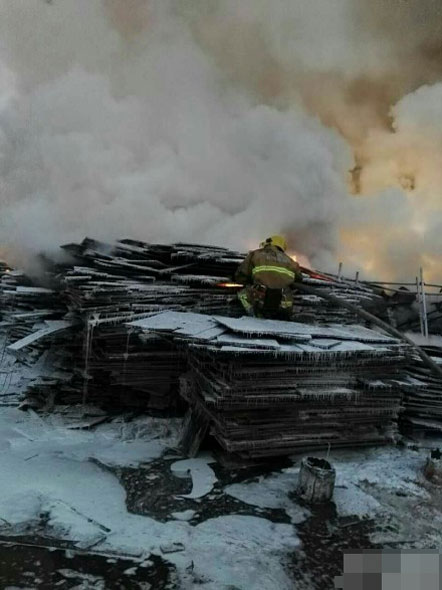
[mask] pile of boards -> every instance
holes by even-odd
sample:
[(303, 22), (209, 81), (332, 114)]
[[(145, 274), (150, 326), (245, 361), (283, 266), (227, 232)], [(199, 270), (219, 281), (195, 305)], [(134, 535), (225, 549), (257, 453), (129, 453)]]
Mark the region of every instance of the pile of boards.
[(78, 263), (66, 268), (61, 278), (66, 291), (70, 307), (78, 314), (99, 315), (100, 319), (124, 320), (125, 315), (149, 313), (164, 309), (193, 310), (203, 313), (217, 313), (225, 315), (238, 314), (241, 310), (236, 304), (234, 293), (229, 295), (222, 285), (228, 281), (243, 258), (240, 253), (217, 247), (184, 244), (166, 245), (148, 244), (131, 240), (122, 240), (112, 245), (86, 239), (80, 244), (70, 244), (62, 247)]
[[(330, 294), (343, 301), (365, 309), (384, 319), (388, 320), (385, 301), (378, 291), (367, 285), (325, 274), (312, 273), (312, 275), (303, 275), (303, 282), (313, 287), (320, 293)], [(354, 324), (360, 321), (357, 314), (344, 307), (339, 307), (328, 301), (318, 296), (297, 292), (294, 296), (294, 302), (293, 319), (297, 321), (301, 320), (308, 323), (321, 324), (337, 323), (342, 324)]]
[(0, 266), (0, 318), (3, 328), (7, 328), (11, 340), (15, 341), (33, 334), (36, 327), (41, 328), (48, 322), (45, 326), (50, 326), (51, 321), (57, 320), (67, 313), (59, 292), (53, 289), (34, 285), (32, 280), (23, 272), (10, 269), (4, 264)]
[[(190, 244), (159, 245), (130, 240), (122, 240), (109, 244), (86, 238), (83, 242), (64, 246), (64, 263), (43, 262), (44, 274), (38, 281), (0, 262), (0, 393), (26, 392), (29, 399), (36, 399), (36, 407), (64, 404), (93, 403), (114, 411), (129, 408), (153, 411), (169, 411), (180, 405), (179, 379), (190, 368), (192, 377), (187, 386), (196, 404), (201, 399), (210, 411), (208, 377), (222, 389), (227, 384), (232, 391), (263, 378), (260, 366), (265, 367), (265, 386), (250, 389), (241, 404), (259, 404), (268, 395), (267, 404), (284, 413), (294, 373), (302, 378), (297, 384), (295, 399), (326, 400), (328, 390), (342, 416), (357, 415), (368, 424), (364, 411), (378, 421), (379, 412), (390, 420), (397, 393), (396, 386), (389, 381), (392, 368), (386, 365), (397, 360), (388, 349), (377, 348), (375, 356), (354, 350), (345, 353), (323, 343), (310, 357), (303, 349), (301, 363), (293, 368), (294, 362), (299, 363), (300, 351), (277, 348), (286, 340), (280, 335), (260, 335), (258, 339), (243, 332), (249, 346), (239, 346), (236, 332), (234, 350), (212, 343), (206, 348), (197, 342), (182, 343), (180, 339), (154, 330), (144, 333), (130, 323), (165, 311), (186, 312), (233, 319), (243, 316), (236, 294), (240, 288), (232, 282), (235, 271), (244, 257), (242, 253), (218, 247)], [(442, 384), (421, 365), (419, 358), (413, 358), (405, 380), (401, 381), (405, 405), (404, 424), (413, 424), (413, 428), (434, 429), (441, 421), (440, 393)], [(382, 315), (384, 303), (382, 296), (370, 286), (330, 275), (305, 273), (304, 281), (319, 290)], [(358, 323), (355, 314), (347, 309), (341, 309), (319, 297), (299, 293), (295, 295), (294, 320), (304, 322), (305, 329), (316, 330), (334, 323), (342, 329)], [(230, 435), (232, 411), (244, 412), (242, 407), (228, 408), (224, 398), (212, 406), (222, 408), (220, 422), (212, 421), (224, 446), (242, 452)], [(318, 433), (305, 441), (315, 445), (329, 436), (318, 431), (335, 423), (335, 411), (324, 402), (322, 412), (300, 414), (305, 422), (315, 426)], [(370, 394), (388, 405), (387, 413), (378, 408), (373, 415)], [(380, 434), (372, 429), (364, 440), (388, 439), (387, 427)], [(270, 427), (254, 427), (258, 449), (260, 437)], [(235, 423), (247, 423), (248, 417), (240, 412)], [(366, 380), (383, 381), (377, 391)], [(277, 382), (287, 389), (280, 400)], [(231, 366), (242, 365), (240, 373), (230, 373)], [(357, 377), (356, 363), (361, 362), (361, 375)], [(354, 410), (356, 398), (363, 405)], [(208, 367), (207, 375), (200, 367), (206, 363)], [(227, 383), (225, 374), (233, 375)]]
[(61, 393), (65, 403), (80, 399), (117, 410), (124, 408), (139, 408), (160, 411), (174, 409), (179, 403), (178, 388), (179, 377), (186, 369), (180, 352), (170, 343), (159, 337), (139, 338), (127, 325), (128, 320), (148, 316), (161, 310), (192, 310), (229, 315), (239, 315), (241, 310), (234, 293), (230, 293), (220, 285), (229, 280), (242, 258), (241, 254), (221, 248), (179, 244), (169, 246), (149, 244), (131, 240), (122, 240), (112, 245), (86, 239), (80, 244), (70, 244), (63, 247), (77, 262), (64, 270), (59, 277), (69, 310), (80, 321), (83, 328), (76, 341), (71, 343), (72, 357), (77, 359), (77, 371), (69, 389)]
[[(396, 432), (396, 421), (400, 408), (401, 395), (400, 384), (409, 351), (401, 342), (358, 325), (321, 327), (293, 322), (212, 316), (190, 313), (165, 312), (132, 322), (129, 326), (146, 335), (156, 334), (169, 339), (187, 355), (188, 373), (181, 379), (181, 393), (198, 419), (207, 426), (223, 450), (247, 459), (289, 454), (309, 449), (386, 443), (392, 441)], [(195, 428), (199, 438), (204, 434), (204, 426)], [(190, 441), (189, 448), (197, 449), (197, 445)]]
[[(144, 316), (162, 309), (195, 309), (204, 312), (238, 315), (242, 312), (234, 292), (219, 286), (221, 282), (228, 281), (242, 259), (240, 254), (222, 248), (186, 245), (160, 246), (125, 240), (111, 245), (86, 238), (81, 244), (70, 244), (63, 247), (71, 260), (61, 265), (47, 264), (43, 286), (35, 284), (24, 272), (11, 270), (4, 262), (0, 267), (0, 304), (2, 340), (5, 350), (2, 361), (4, 372), (7, 364), (8, 377), (4, 390), (9, 394), (17, 383), (18, 375), (26, 373), (27, 399), (36, 407), (49, 407), (53, 404), (73, 404), (88, 401), (116, 411), (124, 407), (162, 410), (175, 406), (178, 399), (178, 378), (184, 370), (180, 355), (174, 347), (158, 338), (151, 338), (148, 343), (132, 336), (125, 323), (130, 319)], [(11, 373), (15, 366), (17, 375)]]
[(51, 388), (57, 389), (72, 378), (67, 346), (75, 329), (80, 329), (76, 322), (68, 313), (60, 290), (39, 285), (35, 285), (33, 280), (22, 271), (12, 270), (4, 263), (0, 268), (0, 349), (0, 395), (2, 403), (7, 403), (16, 396), (31, 395), (34, 390), (38, 390), (43, 398), (49, 399)]
[(165, 246), (125, 240), (110, 245), (86, 238), (81, 244), (70, 244), (62, 247), (72, 261), (47, 266), (44, 286), (36, 286), (24, 273), (13, 271), (5, 264), (0, 267), (0, 305), (3, 334), (7, 341), (8, 359), (16, 358), (35, 370), (33, 377), (28, 383), (27, 394), (33, 405), (49, 407), (54, 404), (94, 403), (116, 411), (126, 407), (155, 410), (165, 410), (175, 407), (178, 401), (178, 379), (185, 369), (180, 353), (173, 346), (159, 338), (140, 339), (132, 336), (132, 331), (126, 325), (129, 319), (140, 318), (164, 309), (191, 310), (229, 315), (241, 315), (241, 308), (236, 297), (236, 290), (224, 288), (223, 283), (229, 281), (243, 258), (241, 254), (222, 248), (184, 244)]
[[(401, 415), (401, 422), (404, 432), (408, 432), (421, 437), (426, 434), (442, 434), (442, 380), (431, 372), (429, 368), (423, 364), (422, 360), (418, 355), (414, 354), (407, 368), (407, 378), (401, 387), (404, 393), (404, 411)], [(442, 367), (442, 347), (430, 346), (423, 346), (424, 351), (431, 357), (434, 362)]]

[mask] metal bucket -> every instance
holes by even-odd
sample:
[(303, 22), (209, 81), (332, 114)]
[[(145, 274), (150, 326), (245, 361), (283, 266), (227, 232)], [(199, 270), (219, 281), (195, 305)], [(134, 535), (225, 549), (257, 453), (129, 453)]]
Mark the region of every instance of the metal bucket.
[(434, 449), (436, 450), (431, 451), (430, 455), (427, 459), (424, 471), (426, 478), (435, 483), (442, 484), (442, 452), (438, 449)]
[(303, 500), (309, 503), (325, 503), (332, 499), (334, 490), (336, 475), (335, 470), (329, 462), (323, 459), (312, 457), (307, 457), (301, 460), (301, 465), (297, 493)]

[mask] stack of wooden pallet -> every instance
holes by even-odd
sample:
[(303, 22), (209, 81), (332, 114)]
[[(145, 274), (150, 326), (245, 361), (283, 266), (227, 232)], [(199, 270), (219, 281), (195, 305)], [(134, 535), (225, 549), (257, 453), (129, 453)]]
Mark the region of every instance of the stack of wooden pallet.
[(5, 375), (0, 391), (0, 395), (8, 399), (15, 395), (28, 394), (35, 389), (41, 392), (40, 396), (44, 404), (48, 398), (44, 389), (50, 385), (56, 387), (72, 378), (70, 361), (66, 353), (66, 347), (76, 329), (80, 328), (69, 316), (59, 289), (35, 285), (33, 280), (23, 272), (4, 267), (0, 279), (0, 340), (2, 344), (2, 352), (0, 356), (0, 372)]
[(11, 351), (18, 355), (22, 354), (25, 357), (36, 349), (42, 351), (42, 343), (45, 339), (61, 332), (71, 324), (70, 320), (65, 318), (67, 311), (59, 292), (53, 289), (34, 285), (32, 280), (23, 272), (9, 269), (0, 278), (0, 311), (1, 329), (7, 333), (7, 338)]
[(179, 244), (170, 246), (147, 244), (130, 240), (124, 240), (110, 245), (87, 239), (80, 244), (71, 244), (64, 247), (79, 264), (68, 265), (59, 276), (60, 284), (65, 293), (69, 309), (75, 318), (82, 323), (83, 329), (76, 340), (69, 344), (74, 362), (74, 378), (67, 388), (58, 393), (59, 399), (68, 400), (80, 399), (114, 408), (133, 407), (154, 410), (172, 409), (179, 403), (178, 388), (179, 376), (185, 369), (180, 353), (169, 343), (160, 338), (138, 339), (126, 325), (130, 319), (148, 316), (161, 310), (193, 310), (230, 315), (241, 315), (241, 308), (234, 292), (228, 292), (221, 284), (228, 281), (241, 260), (240, 254), (221, 248)]
[[(421, 358), (417, 355), (413, 355), (412, 359), (407, 369), (407, 377), (401, 385), (404, 395), (404, 410), (401, 416), (401, 422), (404, 432), (410, 432), (421, 437), (427, 434), (442, 434), (442, 380), (432, 373), (422, 362)], [(442, 347), (430, 346), (423, 346), (425, 352), (438, 364), (442, 367)]]
[[(245, 255), (219, 247), (183, 244), (159, 245), (130, 240), (122, 240), (113, 244), (106, 244), (86, 238), (81, 244), (70, 244), (62, 247), (79, 263), (66, 268), (61, 277), (73, 309), (80, 313), (99, 313), (101, 317), (116, 317), (125, 313), (140, 314), (168, 309), (234, 316), (242, 315), (242, 310), (236, 300), (236, 294), (240, 287), (231, 282), (235, 271)], [(369, 287), (330, 275), (318, 274), (311, 276), (304, 274), (304, 281), (322, 291), (333, 294), (349, 302), (366, 307), (375, 307), (382, 304), (382, 298)], [(318, 297), (300, 293), (295, 295), (294, 319), (299, 316), (314, 323), (355, 323), (356, 316), (346, 309), (338, 308)]]
[[(177, 405), (179, 376), (186, 371), (186, 360), (181, 349), (176, 347), (177, 338), (165, 341), (162, 334), (154, 332), (148, 336), (135, 333), (128, 323), (165, 311), (192, 312), (234, 318), (242, 317), (242, 309), (235, 295), (240, 287), (230, 284), (236, 269), (244, 257), (240, 253), (217, 247), (187, 244), (161, 245), (128, 240), (107, 244), (86, 238), (82, 243), (62, 247), (72, 260), (59, 265), (51, 265), (44, 284), (36, 284), (22, 272), (12, 270), (5, 264), (0, 264), (0, 330), (4, 331), (9, 354), (28, 367), (36, 366), (29, 392), (37, 398), (65, 403), (92, 402), (116, 409), (127, 406), (153, 410), (165, 410)], [(279, 387), (289, 387), (284, 393), (284, 404), (294, 376), (292, 364), (299, 361), (300, 350), (279, 350), (285, 336), (270, 334), (256, 339), (224, 325), (224, 345), (210, 343), (206, 349), (192, 342), (186, 347), (195, 385), (199, 389), (195, 399), (202, 399), (209, 408), (209, 386), (202, 388), (205, 371), (197, 368), (207, 361), (208, 371), (222, 390), (225, 385), (213, 366), (223, 375), (230, 360), (243, 363), (247, 384), (260, 374), (259, 363), (270, 369), (264, 389), (270, 403)], [(339, 399), (361, 399), (365, 404), (374, 389), (354, 380), (360, 371), (360, 379), (368, 379), (391, 369), (384, 364), (389, 355), (380, 349), (380, 366), (376, 366), (377, 356), (355, 350), (344, 352), (352, 357), (351, 366), (331, 364), (340, 352), (329, 337), (319, 337), (312, 352), (315, 362), (310, 366), (305, 360), (308, 351), (302, 350), (302, 363), (297, 367), (296, 396), (298, 400), (301, 384), (309, 395), (324, 396), (331, 387), (337, 408)], [(342, 327), (357, 322), (352, 311), (338, 308), (318, 297), (300, 293), (295, 296), (294, 318), (307, 322), (305, 329), (312, 330), (338, 323), (341, 330), (338, 341), (342, 340)], [(381, 309), (383, 300), (372, 288), (334, 276), (321, 274), (305, 275), (303, 280), (320, 290), (361, 306)], [(390, 388), (396, 396), (395, 386), (383, 380), (376, 399), (388, 399)], [(438, 405), (427, 397), (418, 403), (427, 403), (425, 415), (428, 420), (437, 414)], [(264, 393), (251, 388), (243, 403), (261, 400)], [(405, 386), (407, 404), (412, 413), (417, 402), (412, 390)], [(430, 375), (425, 383), (431, 392), (436, 386)], [(235, 343), (231, 351), (227, 346), (233, 332)], [(227, 386), (236, 391), (238, 376)], [(329, 365), (315, 361), (325, 357)], [(265, 347), (272, 340), (278, 345)], [(237, 345), (240, 338), (248, 342)], [(355, 365), (360, 362), (361, 372)], [(422, 419), (421, 413), (413, 418)]]
[[(304, 283), (313, 287), (320, 293), (331, 294), (344, 301), (371, 311), (376, 315), (385, 316), (385, 301), (377, 292), (370, 287), (331, 275), (313, 273), (309, 274), (304, 274), (303, 279)], [(294, 301), (293, 319), (317, 324), (337, 323), (342, 324), (354, 324), (360, 321), (356, 314), (343, 307), (338, 307), (332, 303), (316, 295), (308, 295), (301, 292), (294, 293)]]
[(394, 438), (401, 397), (398, 381), (402, 376), (407, 359), (408, 349), (398, 341), (358, 325), (343, 327), (339, 325), (324, 327), (296, 323), (244, 318), (225, 318), (189, 313), (165, 312), (155, 316), (132, 322), (131, 327), (145, 333), (168, 337), (188, 354), (189, 370), (182, 380), (181, 393), (197, 415), (204, 415), (213, 435), (224, 450), (253, 458), (287, 454), (317, 447), (346, 446), (387, 443)]
[(66, 309), (60, 297), (60, 293), (53, 289), (38, 286), (23, 272), (6, 268), (0, 274), (0, 317), (3, 327), (8, 327), (11, 338), (18, 339), (33, 333), (36, 324), (45, 320), (59, 319), (66, 313)]
[(238, 315), (241, 311), (235, 297), (235, 292), (229, 292), (222, 286), (228, 281), (242, 259), (241, 254), (221, 248), (178, 244), (170, 246), (152, 245), (130, 240), (123, 240), (113, 245), (105, 244), (86, 238), (80, 245), (72, 244), (62, 247), (82, 264), (67, 268), (62, 278), (70, 304), (77, 313), (99, 314), (100, 318), (117, 318), (126, 314), (140, 314), (154, 312), (162, 309), (197, 310), (202, 312)]

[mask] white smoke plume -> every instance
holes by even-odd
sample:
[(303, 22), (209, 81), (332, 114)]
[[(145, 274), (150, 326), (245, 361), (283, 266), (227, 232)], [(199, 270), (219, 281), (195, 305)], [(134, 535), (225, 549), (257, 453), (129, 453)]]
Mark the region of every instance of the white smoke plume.
[(42, 251), (55, 252), (59, 244), (89, 235), (105, 240), (128, 236), (148, 241), (196, 241), (245, 248), (253, 247), (269, 234), (282, 231), (290, 237), (292, 248), (318, 266), (332, 269), (341, 258), (349, 269), (362, 269), (367, 275), (414, 276), (420, 263), (436, 276), (440, 257), (442, 127), (439, 119), (442, 69), (437, 51), (442, 38), (440, 8), (434, 0), (391, 1), (335, 0), (73, 0), (0, 0), (0, 244), (17, 258)]

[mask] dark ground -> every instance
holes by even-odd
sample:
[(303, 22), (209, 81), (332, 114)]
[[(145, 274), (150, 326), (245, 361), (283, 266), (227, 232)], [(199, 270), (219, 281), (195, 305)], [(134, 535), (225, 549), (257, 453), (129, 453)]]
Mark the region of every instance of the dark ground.
[[(0, 537), (0, 590), (12, 587), (29, 590), (61, 589), (78, 590), (179, 590), (173, 567), (158, 557), (151, 557), (143, 568), (135, 561), (94, 554), (80, 553), (70, 544), (64, 544), (50, 539), (29, 537), (17, 538)], [(212, 492), (200, 502), (175, 496), (190, 492), (192, 485), (191, 480), (175, 477), (169, 468), (174, 459), (161, 459), (138, 468), (126, 468), (113, 470), (127, 491), (127, 505), (130, 512), (152, 517), (160, 521), (169, 521), (171, 512), (191, 509), (196, 511), (189, 524), (195, 525), (213, 517), (231, 514), (244, 514), (266, 518), (274, 522), (289, 523), (289, 518), (283, 509), (263, 509), (249, 505), (224, 493), (223, 486), (268, 474), (288, 465), (283, 461), (271, 468), (267, 466), (257, 466), (233, 470), (217, 464), (212, 465), (218, 478)], [(343, 550), (373, 547), (368, 538), (369, 533), (375, 529), (375, 523), (354, 518), (337, 518), (334, 503), (312, 510), (312, 516), (297, 526), (298, 534), (302, 542), (302, 551), (294, 554), (287, 566), (293, 577), (293, 588), (310, 588), (314, 590), (327, 590), (334, 587), (334, 577), (342, 573)]]
[(97, 555), (80, 554), (69, 549), (55, 548), (53, 540), (39, 538), (35, 539), (23, 538), (8, 539), (2, 538), (0, 542), (0, 588), (4, 590), (9, 587), (25, 590), (52, 590), (56, 589), (83, 590), (173, 590), (177, 588), (173, 569), (159, 558), (152, 556), (147, 563), (142, 565), (127, 560)]

